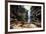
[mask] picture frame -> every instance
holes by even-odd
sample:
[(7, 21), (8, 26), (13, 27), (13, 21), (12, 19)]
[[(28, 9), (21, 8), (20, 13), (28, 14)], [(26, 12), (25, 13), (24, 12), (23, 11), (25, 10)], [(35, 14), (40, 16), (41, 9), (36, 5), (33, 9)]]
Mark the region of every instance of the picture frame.
[[(40, 31), (45, 31), (45, 4), (41, 2), (26, 2), (26, 1), (5, 1), (5, 31), (6, 33), (40, 32)], [(38, 28), (36, 27), (36, 29), (34, 27), (33, 28), (22, 28), (22, 29), (15, 29), (13, 28), (13, 29), (10, 29), (10, 25), (9, 24), (10, 24), (10, 17), (12, 17), (10, 16), (11, 15), (11, 12), (12, 10), (11, 9), (12, 7), (16, 6), (17, 7), (18, 6), (26, 7), (25, 9), (27, 9), (28, 10), (28, 7), (32, 6), (31, 7), (34, 7), (35, 8), (35, 11), (37, 9), (39, 10), (40, 9), (40, 13), (41, 13), (41, 21), (40, 21), (41, 23), (40, 23), (41, 24), (40, 26), (38, 25)], [(30, 16), (28, 16), (27, 21), (30, 22), (30, 19), (28, 20), (28, 19)], [(28, 13), (28, 15), (31, 15)], [(26, 6), (29, 5), (29, 6)], [(15, 18), (18, 19), (18, 18)], [(14, 8), (13, 9), (14, 10)], [(38, 8), (40, 8), (38, 9)], [(16, 5), (17, 5), (17, 6)], [(37, 6), (37, 7), (36, 7)], [(10, 9), (10, 10), (9, 9)], [(10, 17), (9, 17), (10, 16)], [(21, 20), (20, 21), (21, 21)], [(26, 20), (25, 20), (26, 21)], [(28, 24), (28, 23), (27, 23)], [(34, 24), (34, 23), (33, 23)], [(40, 28), (39, 28), (40, 27)], [(42, 27), (42, 28), (41, 28)]]

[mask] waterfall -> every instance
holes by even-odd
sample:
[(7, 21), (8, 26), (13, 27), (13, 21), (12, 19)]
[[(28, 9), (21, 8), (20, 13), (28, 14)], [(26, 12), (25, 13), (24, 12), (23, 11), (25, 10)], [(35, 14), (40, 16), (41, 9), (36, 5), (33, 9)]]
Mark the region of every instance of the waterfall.
[(30, 15), (31, 17), (31, 9), (30, 11), (31, 6), (29, 5), (24, 6), (24, 7), (27, 11), (28, 9), (28, 22), (29, 24), (31, 20)]
[(28, 10), (28, 23), (30, 23), (30, 10)]

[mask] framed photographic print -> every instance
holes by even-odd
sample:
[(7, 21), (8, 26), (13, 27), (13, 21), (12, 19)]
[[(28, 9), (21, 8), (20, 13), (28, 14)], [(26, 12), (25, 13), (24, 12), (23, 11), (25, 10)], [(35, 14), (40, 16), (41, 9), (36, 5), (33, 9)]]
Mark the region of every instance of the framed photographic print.
[(6, 7), (6, 14), (5, 12), (6, 16), (5, 23), (6, 21), (5, 25), (6, 24), (5, 26), (6, 32), (16, 32), (14, 33), (19, 32), (33, 32), (44, 31), (45, 30), (45, 26), (43, 25), (45, 25), (44, 20), (45, 22), (44, 14), (45, 16), (44, 10), (45, 6), (44, 3), (38, 2), (29, 2), (17, 1), (8, 1)]

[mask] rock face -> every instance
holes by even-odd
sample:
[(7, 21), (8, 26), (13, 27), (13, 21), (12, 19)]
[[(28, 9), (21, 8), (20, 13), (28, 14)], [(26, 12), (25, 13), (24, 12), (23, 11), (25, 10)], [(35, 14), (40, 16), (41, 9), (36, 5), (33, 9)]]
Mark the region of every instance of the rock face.
[(41, 6), (32, 6), (31, 9), (32, 19), (32, 23), (38, 26), (39, 27), (41, 27)]
[(41, 6), (32, 6), (31, 9), (32, 16), (32, 20), (36, 20), (41, 21)]
[(12, 5), (10, 6), (11, 8), (10, 12), (11, 10), (10, 14), (10, 18), (13, 18), (10, 20), (14, 19), (17, 19), (19, 21), (27, 21), (27, 14), (26, 16), (27, 11), (24, 7), (23, 9), (23, 6), (17, 5)]

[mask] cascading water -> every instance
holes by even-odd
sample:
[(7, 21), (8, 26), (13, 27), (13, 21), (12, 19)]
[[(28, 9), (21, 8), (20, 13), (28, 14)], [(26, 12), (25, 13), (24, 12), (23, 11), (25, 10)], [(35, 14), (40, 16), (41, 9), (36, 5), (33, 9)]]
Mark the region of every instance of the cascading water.
[(30, 15), (31, 17), (31, 9), (30, 11), (31, 6), (27, 5), (23, 7), (27, 10), (28, 10), (28, 22), (29, 24), (31, 20)]
[(28, 10), (28, 23), (30, 23), (30, 10)]

